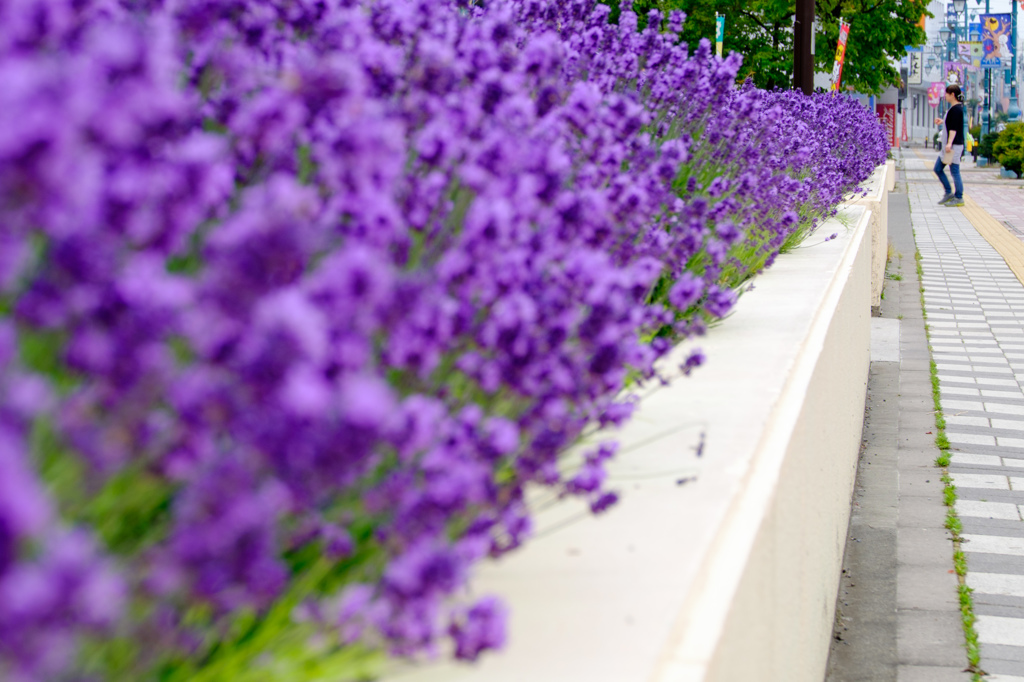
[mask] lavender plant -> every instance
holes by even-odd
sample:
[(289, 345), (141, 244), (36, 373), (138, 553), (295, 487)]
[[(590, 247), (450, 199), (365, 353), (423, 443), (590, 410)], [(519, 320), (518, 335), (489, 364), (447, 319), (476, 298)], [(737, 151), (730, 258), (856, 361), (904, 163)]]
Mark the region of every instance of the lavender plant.
[(589, 427), (622, 424), (633, 410), (628, 389), (656, 377), (656, 363), (674, 344), (729, 312), (739, 285), (812, 228), (885, 157), (884, 132), (869, 112), (843, 97), (762, 91), (735, 83), (740, 57), (715, 58), (705, 40), (693, 50), (678, 39), (684, 16), (651, 13), (642, 32), (627, 5), (612, 25), (607, 7), (590, 0), (501, 0), (485, 3), (379, 0), (321, 2), (209, 0), (0, 0), (0, 323), (0, 674), (11, 680), (242, 680), (354, 678), (371, 669), (378, 651), (407, 656), (435, 651), (448, 638), (456, 657), (469, 659), (503, 644), (505, 609), (494, 596), (473, 597), (468, 587), (474, 563), (516, 549), (532, 531), (524, 490), (533, 484), (585, 499), (596, 514), (615, 504), (603, 467), (616, 450), (611, 439), (586, 454), (581, 469), (560, 467), (560, 457)]

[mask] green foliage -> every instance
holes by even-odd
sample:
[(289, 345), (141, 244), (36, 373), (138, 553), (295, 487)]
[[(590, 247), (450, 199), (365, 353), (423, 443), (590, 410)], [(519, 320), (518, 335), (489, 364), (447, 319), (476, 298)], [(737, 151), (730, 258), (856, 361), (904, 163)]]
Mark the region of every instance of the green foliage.
[[(840, 16), (851, 24), (842, 82), (864, 93), (878, 94), (889, 85), (899, 85), (899, 74), (889, 61), (901, 58), (907, 45), (922, 45), (926, 39), (924, 32), (916, 25), (921, 16), (927, 13), (928, 0), (816, 0), (815, 12), (820, 24), (816, 37), (815, 67), (818, 72), (831, 73), (838, 35)], [(702, 38), (714, 39), (715, 32), (715, 12), (726, 17), (724, 52), (735, 51), (743, 56), (744, 62), (739, 74), (741, 80), (749, 78), (761, 88), (790, 88), (793, 68), (793, 21), (796, 0), (635, 0), (634, 9), (644, 17), (651, 8), (666, 11), (680, 9), (688, 14), (682, 37), (693, 46)]]
[(889, 63), (891, 59), (899, 60), (905, 53), (906, 45), (923, 45), (926, 40), (925, 32), (916, 25), (922, 15), (928, 14), (928, 0), (879, 0), (873, 3), (860, 0), (816, 0), (816, 15), (823, 28), (817, 35), (816, 68), (821, 71), (830, 71), (834, 60), (834, 47), (837, 43), (840, 16), (851, 24), (842, 79), (844, 85), (852, 86), (859, 92), (877, 94), (890, 85), (899, 86), (899, 72)]
[(948, 530), (950, 530), (954, 537), (959, 536), (962, 532), (962, 522), (951, 508), (947, 514), (945, 525)]
[[(339, 637), (312, 637), (316, 630), (313, 625), (296, 622), (294, 612), (297, 606), (310, 596), (321, 592), (325, 581), (349, 562), (335, 563), (319, 556), (301, 567), (292, 580), (286, 593), (266, 613), (240, 612), (235, 615), (231, 625), (220, 640), (203, 642), (208, 652), (204, 660), (197, 666), (193, 660), (169, 661), (161, 677), (162, 682), (276, 682), (280, 681), (325, 682), (347, 682), (378, 678), (383, 660), (383, 653), (369, 650), (360, 645), (345, 644)], [(200, 621), (209, 617), (208, 613), (196, 613), (195, 618)]]
[(947, 485), (943, 491), (943, 500), (945, 505), (949, 507), (953, 507), (957, 498), (955, 488), (956, 487)]
[(1024, 123), (1010, 123), (996, 138), (993, 145), (994, 156), (1003, 167), (1016, 173), (1018, 177), (1021, 177), (1024, 164)]
[(979, 156), (989, 159), (994, 159), (994, 144), (1000, 134), (991, 132), (986, 134), (982, 137), (978, 148), (979, 152)]

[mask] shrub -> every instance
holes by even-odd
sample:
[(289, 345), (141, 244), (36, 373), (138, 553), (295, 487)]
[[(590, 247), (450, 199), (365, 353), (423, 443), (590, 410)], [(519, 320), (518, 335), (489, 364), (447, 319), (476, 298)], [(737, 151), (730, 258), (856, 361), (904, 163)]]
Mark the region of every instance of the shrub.
[(1018, 177), (1021, 177), (1024, 164), (1024, 123), (1017, 122), (1008, 124), (1004, 130), (999, 134), (993, 145), (993, 152), (999, 163), (1007, 169), (1016, 173)]
[(999, 138), (999, 133), (990, 132), (986, 134), (980, 139), (979, 148), (979, 156), (986, 158), (990, 160), (995, 160), (994, 150), (993, 148), (995, 141)]

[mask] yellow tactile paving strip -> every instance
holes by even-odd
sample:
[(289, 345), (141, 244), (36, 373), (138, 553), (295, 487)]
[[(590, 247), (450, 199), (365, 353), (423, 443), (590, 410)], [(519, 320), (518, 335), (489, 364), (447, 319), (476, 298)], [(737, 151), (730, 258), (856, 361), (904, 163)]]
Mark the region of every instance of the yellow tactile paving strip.
[(1002, 224), (993, 217), (969, 197), (964, 197), (965, 205), (960, 209), (977, 230), (1004, 259), (1019, 281), (1024, 285), (1024, 244)]

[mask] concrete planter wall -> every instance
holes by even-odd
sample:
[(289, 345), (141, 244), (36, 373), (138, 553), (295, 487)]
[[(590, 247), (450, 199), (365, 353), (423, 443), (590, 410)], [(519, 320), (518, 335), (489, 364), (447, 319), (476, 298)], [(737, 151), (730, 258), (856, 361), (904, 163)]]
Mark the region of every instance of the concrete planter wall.
[(865, 206), (871, 211), (872, 270), (871, 289), (871, 306), (875, 311), (880, 307), (887, 256), (888, 238), (887, 232), (888, 216), (887, 211), (888, 193), (894, 189), (896, 172), (893, 160), (879, 167), (863, 185), (867, 192), (866, 196), (853, 199), (853, 203)]
[[(539, 514), (538, 537), (520, 551), (485, 568), (474, 584), (481, 593), (500, 593), (512, 609), (508, 648), (473, 665), (431, 664), (395, 671), (392, 682), (560, 682), (821, 681), (826, 665), (861, 432), (868, 369), (875, 214), (862, 202), (844, 205), (835, 224), (822, 226), (803, 248), (781, 258), (740, 301), (731, 317), (698, 342), (678, 348), (665, 367), (677, 367), (695, 344), (703, 348), (710, 360), (691, 377), (648, 390), (631, 422), (617, 436), (623, 445), (611, 476), (623, 499), (607, 516), (592, 519), (568, 501)], [(883, 198), (887, 178), (880, 171)]]

